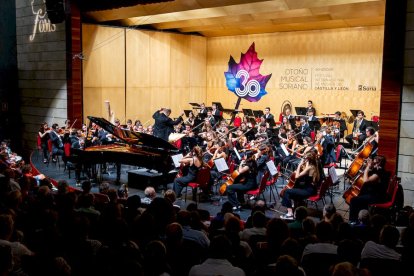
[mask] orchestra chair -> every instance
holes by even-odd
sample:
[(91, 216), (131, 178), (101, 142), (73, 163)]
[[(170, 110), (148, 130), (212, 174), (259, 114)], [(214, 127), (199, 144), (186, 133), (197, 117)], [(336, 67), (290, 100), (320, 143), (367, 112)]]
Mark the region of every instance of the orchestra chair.
[(310, 133), (310, 137), (313, 143), (314, 141), (315, 143), (315, 139), (316, 135), (315, 131), (312, 130)]
[(400, 186), (401, 178), (394, 175), (390, 180), (388, 185), (387, 192), (387, 201), (379, 203), (370, 204), (369, 207), (370, 213), (373, 214), (380, 213), (385, 215), (390, 218), (390, 222), (394, 222), (396, 219), (396, 214), (398, 210), (397, 197), (399, 186)]
[[(347, 169), (346, 164), (346, 160), (343, 158), (346, 156), (346, 152), (344, 147), (343, 146), (343, 145), (338, 144), (335, 150), (336, 159), (337, 167), (337, 168), (346, 169)], [(345, 162), (342, 162), (343, 161)], [(343, 163), (345, 164), (342, 164)]]
[(38, 134), (37, 136), (37, 144), (36, 146), (38, 155), (37, 153), (36, 157), (36, 161), (40, 155), (41, 159), (43, 159), (43, 153), (41, 145), (41, 138)]
[(279, 117), (277, 122), (275, 122), (276, 126), (280, 126), (282, 124), (284, 115), (283, 115), (282, 111), (279, 115)]
[(66, 161), (64, 165), (64, 171), (68, 170), (68, 174), (69, 180), (71, 177), (71, 170), (74, 170), (75, 168), (73, 164), (70, 160), (71, 152), (71, 144), (69, 143), (65, 143), (64, 146), (64, 154), (66, 158), (65, 159)]
[(318, 202), (322, 200), (323, 206), (326, 204), (325, 197), (328, 190), (332, 185), (332, 180), (330, 176), (328, 176), (322, 182), (320, 186), (316, 195), (311, 196), (307, 199), (306, 200), (306, 208), (309, 202), (314, 204), (317, 211), (318, 210)]
[[(199, 195), (198, 190), (199, 188), (203, 189), (203, 187), (208, 187), (208, 186), (210, 179), (210, 168), (207, 166), (203, 166), (197, 173), (197, 175), (195, 181), (193, 182), (188, 183), (187, 187), (188, 187), (192, 189), (193, 197), (193, 201), (195, 198), (196, 204), (198, 204), (199, 200)], [(185, 203), (187, 199), (185, 195)]]
[(266, 199), (264, 195), (263, 194), (267, 186), (267, 182), (269, 178), (270, 174), (269, 171), (266, 171), (262, 178), (259, 186), (257, 189), (248, 191), (245, 193), (248, 197), (248, 200), (253, 199), (253, 198), (258, 199), (262, 194), (265, 204), (266, 207)]

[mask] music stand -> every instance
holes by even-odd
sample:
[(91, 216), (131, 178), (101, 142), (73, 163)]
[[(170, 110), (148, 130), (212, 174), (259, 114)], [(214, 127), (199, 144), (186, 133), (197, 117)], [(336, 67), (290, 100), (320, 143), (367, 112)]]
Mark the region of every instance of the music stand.
[(350, 110), (350, 111), (355, 118), (357, 117), (359, 110)]
[(295, 129), (296, 127), (296, 119), (294, 118), (290, 118), (292, 119), (289, 119), (290, 124), (292, 129)]
[(264, 114), (262, 110), (254, 110), (253, 113), (256, 118), (259, 118), (263, 116)]
[(212, 104), (215, 104), (218, 110), (222, 111), (223, 109), (223, 107), (220, 102), (212, 102)]
[(187, 118), (188, 116), (189, 118), (189, 113), (193, 111), (191, 110), (184, 110), (184, 112)]
[(201, 107), (200, 104), (196, 103), (188, 103), (194, 108), (200, 108)]
[(247, 116), (254, 117), (254, 115), (252, 109), (242, 109), (244, 116)]
[[(308, 124), (311, 130), (314, 131), (315, 131), (315, 130), (320, 128), (320, 125), (319, 121), (308, 121)], [(319, 128), (316, 127), (318, 127), (319, 125)]]
[(296, 114), (299, 115), (307, 115), (307, 108), (305, 107), (295, 107)]

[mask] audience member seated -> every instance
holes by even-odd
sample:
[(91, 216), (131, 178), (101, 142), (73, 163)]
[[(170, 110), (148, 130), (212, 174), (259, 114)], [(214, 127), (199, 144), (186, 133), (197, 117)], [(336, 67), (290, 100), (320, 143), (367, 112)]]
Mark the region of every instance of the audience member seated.
[(395, 250), (400, 236), (398, 229), (394, 226), (389, 225), (385, 225), (381, 230), (379, 243), (372, 241), (367, 242), (362, 250), (361, 255), (361, 262), (360, 266), (363, 268), (366, 268), (371, 272), (372, 276), (383, 275), (400, 275), (401, 259), (401, 254)]
[(313, 244), (308, 244), (304, 249), (302, 257), (302, 265), (305, 271), (307, 276), (316, 276), (329, 275), (329, 270), (330, 266), (336, 264), (338, 261), (337, 249), (337, 245), (333, 244), (333, 239), (335, 234), (334, 230), (332, 226), (329, 222), (322, 221), (317, 224), (316, 229), (316, 235), (318, 239), (318, 242)]
[(251, 237), (256, 236), (262, 236), (264, 241), (266, 234), (266, 230), (265, 226), (266, 226), (267, 219), (264, 213), (259, 211), (256, 211), (253, 215), (252, 222), (254, 227), (245, 229), (241, 232), (240, 238), (241, 236), (241, 240), (248, 242), (250, 245), (250, 241)]
[(190, 226), (191, 220), (191, 213), (187, 211), (183, 210), (182, 210), (178, 212), (177, 217), (177, 222), (182, 225), (183, 231), (183, 239), (189, 240), (193, 241), (197, 243), (203, 248), (208, 248), (210, 241), (208, 237), (201, 231), (192, 229)]
[(295, 221), (288, 223), (288, 227), (290, 232), (290, 236), (296, 239), (303, 237), (304, 237), (304, 233), (302, 224), (304, 219), (308, 218), (308, 212), (305, 206), (299, 206), (299, 207), (295, 209)]
[(209, 249), (209, 258), (201, 264), (193, 266), (189, 272), (189, 276), (204, 276), (215, 275), (238, 276), (244, 276), (245, 274), (243, 270), (238, 267), (233, 266), (229, 260), (232, 256), (232, 250), (231, 252), (232, 245), (231, 241), (227, 237), (223, 235), (218, 235), (212, 239)]
[(144, 205), (149, 205), (152, 201), (157, 195), (155, 189), (153, 187), (149, 186), (145, 188), (144, 193), (144, 198), (141, 198), (141, 203)]

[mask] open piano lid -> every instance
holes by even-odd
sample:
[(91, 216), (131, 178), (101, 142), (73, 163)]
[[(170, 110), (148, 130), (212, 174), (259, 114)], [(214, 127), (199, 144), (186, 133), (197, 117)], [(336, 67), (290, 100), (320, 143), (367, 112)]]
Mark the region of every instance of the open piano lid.
[(178, 152), (178, 149), (174, 146), (166, 141), (162, 139), (148, 134), (130, 131), (131, 130), (122, 129), (117, 127), (105, 119), (91, 116), (86, 116), (89, 120), (98, 125), (124, 142), (131, 145), (135, 145), (139, 147), (150, 148), (157, 150), (163, 150), (167, 151)]

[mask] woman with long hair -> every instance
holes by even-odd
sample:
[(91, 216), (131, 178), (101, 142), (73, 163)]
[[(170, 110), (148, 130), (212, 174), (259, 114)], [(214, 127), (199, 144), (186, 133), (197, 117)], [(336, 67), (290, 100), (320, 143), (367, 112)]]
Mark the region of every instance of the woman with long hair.
[(295, 172), (294, 172), (296, 181), (293, 189), (287, 189), (284, 193), (282, 200), (282, 205), (287, 208), (287, 214), (281, 216), (282, 219), (293, 219), (293, 211), (292, 200), (302, 200), (308, 198), (313, 195), (316, 194), (318, 185), (320, 180), (320, 173), (318, 167), (318, 163), (317, 158), (314, 154), (309, 152), (305, 156), (301, 161)]
[(48, 162), (48, 144), (50, 129), (48, 126), (49, 125), (45, 122), (41, 124), (39, 130), (38, 135), (40, 139), (40, 146), (42, 150), (43, 154), (43, 162), (46, 163)]
[(188, 168), (188, 172), (185, 176), (179, 177), (175, 179), (173, 185), (173, 189), (176, 194), (177, 197), (181, 197), (181, 193), (183, 188), (187, 186), (188, 184), (196, 179), (198, 171), (203, 165), (202, 154), (202, 150), (199, 146), (195, 146), (192, 151), (183, 158), (180, 162), (181, 166), (189, 166)]
[[(227, 187), (228, 201), (233, 205), (233, 209), (241, 209), (241, 204), (244, 200), (244, 193), (248, 191), (256, 189), (258, 184), (256, 179), (257, 173), (257, 165), (254, 159), (254, 152), (247, 152), (239, 166), (238, 170), (239, 176), (235, 179), (236, 183), (228, 186)], [(242, 184), (240, 180), (238, 182), (237, 180), (242, 178), (242, 176), (245, 180)]]

